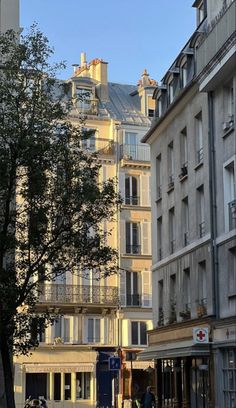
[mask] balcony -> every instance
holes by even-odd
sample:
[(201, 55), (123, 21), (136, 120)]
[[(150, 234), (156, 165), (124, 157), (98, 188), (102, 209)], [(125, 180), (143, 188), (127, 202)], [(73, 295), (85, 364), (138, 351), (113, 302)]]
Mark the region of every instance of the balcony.
[(141, 245), (126, 245), (126, 254), (140, 255), (141, 253)]
[(51, 304), (75, 304), (76, 306), (81, 305), (88, 304), (113, 305), (118, 303), (118, 287), (104, 286), (78, 285), (57, 284), (53, 283), (49, 284), (41, 285), (39, 289), (40, 290), (38, 304), (42, 303)]
[(140, 306), (138, 307), (142, 306), (141, 295), (139, 294), (127, 294), (126, 297), (126, 306), (130, 306), (135, 307)]
[(229, 219), (229, 230), (235, 229), (236, 227), (236, 199), (228, 203)]
[(85, 150), (92, 152), (96, 152), (100, 155), (105, 156), (111, 156), (115, 154), (115, 146), (114, 141), (108, 139), (102, 138), (98, 138), (92, 137), (94, 138), (90, 138), (82, 140), (82, 148)]
[(76, 106), (78, 111), (83, 114), (88, 115), (97, 115), (98, 113), (98, 100), (92, 99), (86, 99), (82, 101), (78, 101)]
[(121, 145), (120, 148), (120, 159), (127, 161), (150, 162), (150, 150), (149, 146), (141, 145)]
[(126, 196), (125, 199), (125, 205), (137, 206), (140, 205), (140, 197), (136, 196)]

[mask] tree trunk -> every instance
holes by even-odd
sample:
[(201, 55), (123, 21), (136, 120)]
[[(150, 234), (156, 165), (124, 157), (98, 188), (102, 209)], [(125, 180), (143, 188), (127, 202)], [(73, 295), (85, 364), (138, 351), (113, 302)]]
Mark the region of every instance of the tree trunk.
[(5, 394), (5, 383), (3, 373), (3, 369), (1, 355), (0, 353), (0, 407), (3, 408), (7, 408)]
[(5, 393), (6, 403), (7, 408), (15, 408), (14, 391), (13, 377), (12, 366), (11, 353), (6, 339), (5, 336), (1, 336), (0, 343), (0, 347), (2, 363), (5, 389)]

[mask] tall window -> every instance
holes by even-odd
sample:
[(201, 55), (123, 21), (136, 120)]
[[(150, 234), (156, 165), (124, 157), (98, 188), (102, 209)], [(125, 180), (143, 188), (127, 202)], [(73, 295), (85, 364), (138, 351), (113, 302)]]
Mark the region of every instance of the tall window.
[(171, 254), (174, 253), (175, 249), (175, 212), (174, 207), (169, 210), (169, 238), (170, 252)]
[(198, 309), (197, 311), (199, 315), (199, 308), (200, 310), (200, 315), (202, 315), (206, 314), (207, 300), (207, 282), (206, 265), (206, 261), (204, 260), (198, 263), (198, 306), (197, 304)]
[(87, 134), (85, 138), (83, 138), (81, 142), (82, 146), (83, 149), (86, 150), (94, 151), (95, 149), (95, 135), (96, 131), (93, 129), (87, 129)]
[(133, 159), (133, 160), (138, 159), (138, 146), (137, 148), (138, 142), (137, 137), (137, 133), (131, 132), (125, 132), (125, 147), (124, 145), (125, 150), (125, 154), (126, 154)]
[(168, 187), (171, 188), (174, 186), (174, 175), (175, 171), (174, 166), (174, 157), (173, 142), (171, 142), (168, 146), (168, 168), (169, 182)]
[(191, 300), (190, 283), (190, 268), (185, 268), (183, 272), (183, 291), (184, 307), (186, 311), (190, 311), (191, 310), (191, 306), (190, 302)]
[(223, 361), (223, 382), (224, 386), (223, 389), (224, 407), (234, 408), (235, 407), (236, 395), (236, 352), (235, 348), (231, 347), (233, 348), (228, 348), (222, 351)]
[(138, 272), (132, 272), (126, 271), (126, 305), (129, 306), (137, 306), (141, 305), (141, 274)]
[(187, 85), (187, 81), (188, 71), (187, 61), (180, 67), (181, 83), (182, 88), (183, 88)]
[(170, 319), (170, 323), (175, 322), (176, 320), (176, 275), (174, 274), (170, 276)]
[(157, 199), (161, 198), (162, 194), (162, 174), (161, 157), (161, 153), (156, 159), (156, 184), (157, 192), (156, 197)]
[(231, 162), (224, 167), (224, 193), (225, 215), (225, 227), (226, 231), (236, 228), (236, 186), (235, 167), (234, 160), (231, 161)]
[(128, 205), (139, 205), (138, 188), (138, 181), (137, 177), (126, 175), (125, 178), (125, 204)]
[(72, 342), (73, 340), (71, 333), (71, 317), (67, 316), (63, 316), (65, 317), (60, 317), (54, 321), (54, 341), (61, 341), (65, 343)]
[(188, 160), (187, 141), (187, 129), (185, 128), (181, 131), (180, 136), (180, 146), (181, 168), (181, 172), (180, 177), (184, 177), (188, 172)]
[(138, 223), (130, 222), (126, 222), (126, 253), (129, 254), (140, 254), (141, 250), (140, 241), (140, 226)]
[(131, 322), (131, 341), (132, 345), (146, 345), (147, 343), (147, 327), (145, 322), (136, 321), (132, 321), (134, 322)]
[(88, 342), (91, 343), (96, 343), (100, 342), (100, 323), (102, 321), (98, 318), (88, 318)]
[(163, 280), (159, 280), (161, 281), (158, 281), (158, 296), (159, 312), (159, 316), (158, 325), (161, 326), (164, 324), (164, 317), (163, 300)]
[(76, 400), (83, 399), (90, 399), (90, 389), (91, 377), (91, 373), (89, 372), (77, 372), (76, 375)]
[(202, 112), (200, 112), (195, 118), (195, 131), (196, 155), (196, 164), (199, 164), (203, 162), (203, 127), (202, 116)]
[(183, 241), (183, 245), (186, 246), (189, 244), (189, 212), (188, 197), (185, 197), (182, 201), (182, 225)]
[(229, 294), (236, 296), (236, 247), (234, 247), (229, 250), (228, 261), (228, 290)]
[(174, 80), (172, 80), (168, 85), (168, 92), (169, 104), (171, 104), (174, 98)]
[(205, 208), (204, 191), (204, 187), (202, 184), (197, 190), (197, 210), (198, 228), (198, 234), (200, 238), (204, 236), (205, 234)]
[(162, 258), (162, 227), (162, 217), (159, 217), (157, 220), (157, 253), (158, 260), (161, 260)]
[(223, 130), (228, 130), (234, 123), (234, 101), (235, 103), (234, 88), (233, 81), (230, 81), (228, 85), (224, 87), (224, 114), (225, 124), (222, 126), (226, 128)]

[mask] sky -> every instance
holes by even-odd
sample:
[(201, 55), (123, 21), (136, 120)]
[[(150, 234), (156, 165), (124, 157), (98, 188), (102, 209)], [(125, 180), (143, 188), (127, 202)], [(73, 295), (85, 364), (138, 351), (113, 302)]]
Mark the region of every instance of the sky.
[(72, 64), (80, 62), (80, 53), (85, 51), (87, 62), (95, 58), (101, 58), (108, 63), (108, 81), (126, 84), (137, 84), (145, 68), (153, 79), (160, 81), (196, 27), (195, 9), (191, 8), (194, 0), (50, 0), (20, 0), (20, 22), (24, 34), (35, 21), (40, 29), (48, 38), (50, 44), (54, 49), (54, 61), (65, 61), (67, 66), (65, 70), (58, 74), (58, 78), (67, 79), (73, 74)]

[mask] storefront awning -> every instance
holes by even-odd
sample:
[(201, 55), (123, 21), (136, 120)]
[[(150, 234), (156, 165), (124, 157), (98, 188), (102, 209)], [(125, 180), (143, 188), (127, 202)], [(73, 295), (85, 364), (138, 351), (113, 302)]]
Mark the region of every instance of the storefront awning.
[(65, 365), (61, 364), (52, 364), (50, 365), (41, 363), (39, 364), (35, 364), (31, 363), (33, 364), (24, 364), (25, 370), (28, 373), (39, 373), (60, 372), (68, 373), (75, 372), (93, 372), (96, 366), (92, 363), (85, 363), (69, 364)]
[(165, 358), (170, 359), (180, 357), (185, 357), (190, 356), (201, 357), (209, 355), (209, 344), (193, 344), (193, 340), (184, 340), (186, 341), (181, 341), (170, 343), (165, 343), (153, 345), (149, 347), (144, 351), (138, 354), (138, 360), (145, 361), (155, 359), (163, 359)]

